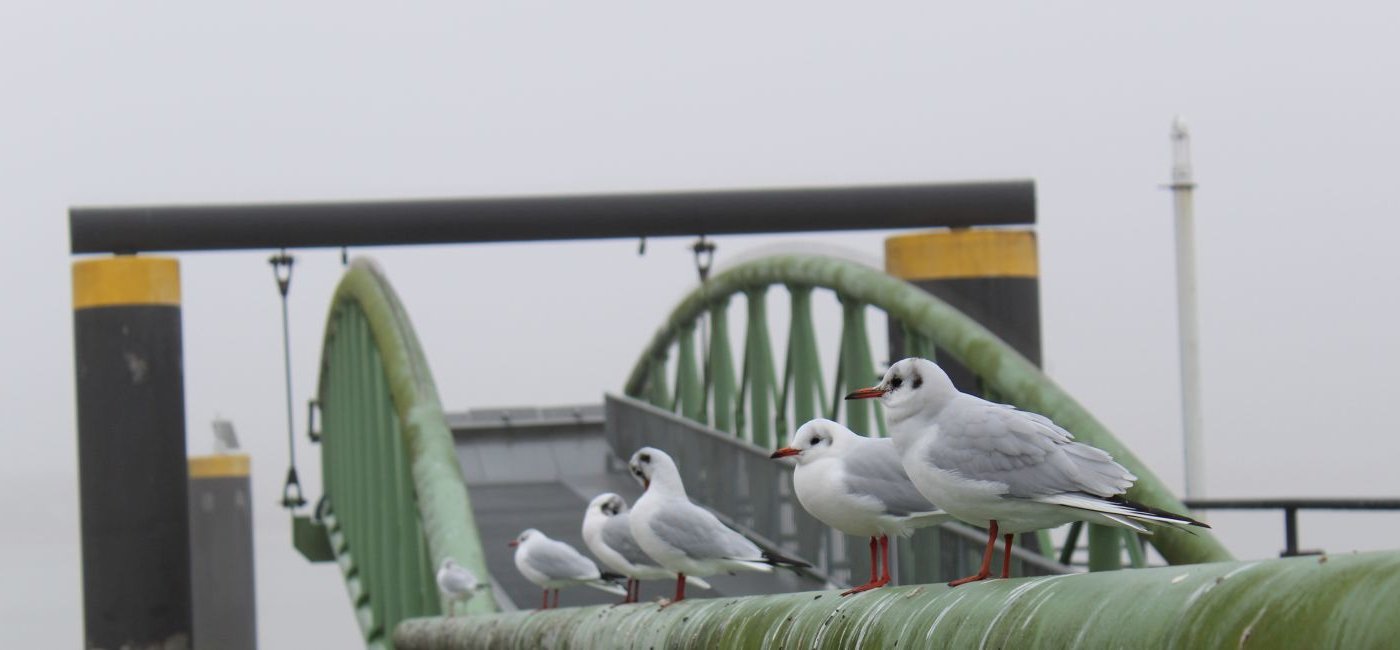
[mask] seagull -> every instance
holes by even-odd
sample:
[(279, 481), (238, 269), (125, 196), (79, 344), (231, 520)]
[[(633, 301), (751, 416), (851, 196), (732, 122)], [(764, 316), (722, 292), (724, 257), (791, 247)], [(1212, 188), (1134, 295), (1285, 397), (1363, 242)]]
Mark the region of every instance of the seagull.
[(445, 558), (442, 563), (436, 575), (437, 584), (448, 606), (448, 617), (454, 616), (456, 600), (469, 601), (479, 591), (490, 588), (488, 584), (480, 582), (470, 570), (457, 564), (452, 558)]
[[(773, 451), (771, 458), (794, 457), (798, 465), (793, 475), (794, 491), (803, 508), (824, 523), (846, 534), (870, 537), (871, 575), (869, 582), (841, 593), (845, 596), (887, 585), (890, 580), (888, 535), (907, 536), (916, 528), (934, 525), (951, 518), (923, 496), (911, 482), (892, 440), (866, 438), (831, 420), (815, 419), (802, 425), (793, 436), (791, 445)], [(878, 577), (877, 542), (883, 561), (883, 575)]]
[(895, 446), (900, 451), (904, 468), (920, 492), (955, 517), (976, 526), (987, 525), (990, 534), (979, 573), (949, 582), (950, 587), (988, 578), (999, 531), (1005, 537), (1002, 578), (1009, 577), (1010, 549), (1014, 535), (1080, 520), (1151, 534), (1143, 523), (1181, 527), (1208, 525), (1188, 517), (1133, 502), (1122, 496), (1137, 478), (1102, 450), (1073, 440), (1075, 436), (1043, 416), (959, 392), (943, 370), (927, 359), (908, 358), (891, 365), (879, 384), (850, 393), (845, 399), (878, 398), (885, 407)]
[(527, 529), (508, 544), (515, 548), (514, 563), (524, 577), (544, 590), (541, 609), (549, 609), (549, 591), (554, 590), (553, 607), (558, 608), (560, 588), (577, 585), (584, 585), (618, 595), (624, 595), (625, 591), (610, 580), (623, 576), (605, 575), (600, 572), (596, 565), (567, 543), (552, 539), (535, 529)]
[[(634, 603), (639, 601), (641, 580), (676, 578), (677, 574), (660, 567), (639, 546), (631, 531), (629, 507), (622, 497), (613, 493), (604, 493), (595, 497), (588, 505), (582, 525), (582, 533), (586, 544), (592, 553), (607, 566), (628, 578), (627, 587), (628, 593), (623, 603)], [(703, 589), (711, 589), (710, 585), (698, 577), (688, 576), (685, 582)]]
[(664, 568), (678, 575), (673, 603), (684, 599), (686, 578), (690, 575), (708, 576), (723, 572), (746, 571), (771, 572), (774, 566), (807, 567), (811, 565), (763, 550), (744, 536), (721, 523), (712, 513), (689, 500), (673, 459), (663, 451), (643, 446), (629, 460), (629, 469), (643, 484), (646, 489), (631, 511), (630, 526), (636, 540), (644, 552)]

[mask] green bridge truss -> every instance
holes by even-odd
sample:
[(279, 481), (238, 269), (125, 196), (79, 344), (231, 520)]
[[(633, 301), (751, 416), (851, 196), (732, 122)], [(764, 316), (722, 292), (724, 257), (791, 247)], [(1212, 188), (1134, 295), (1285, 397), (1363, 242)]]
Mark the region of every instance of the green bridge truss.
[[(433, 579), (434, 566), (451, 556), (481, 576), (488, 576), (455, 450), (427, 363), (407, 315), (382, 273), (371, 262), (356, 260), (335, 293), (326, 327), (319, 392), (324, 500), (315, 518), (297, 518), (295, 544), (310, 558), (338, 561), (368, 647), (471, 647), (501, 640), (508, 647), (538, 647), (543, 641), (584, 648), (600, 640), (647, 646), (711, 647), (726, 640), (780, 639), (824, 647), (851, 647), (850, 641), (914, 639), (947, 618), (959, 621), (960, 635), (991, 633), (1000, 622), (1062, 645), (1070, 632), (1095, 643), (1118, 639), (1121, 625), (1091, 629), (1062, 621), (1078, 615), (1074, 603), (1140, 601), (1134, 611), (1170, 622), (1172, 616), (1217, 619), (1221, 634), (1252, 633), (1262, 619), (1292, 629), (1306, 620), (1286, 613), (1324, 597), (1352, 603), (1354, 593), (1392, 603), (1400, 588), (1400, 561), (1394, 553), (1333, 559), (1299, 559), (989, 582), (949, 591), (941, 585), (902, 587), (842, 600), (807, 594), (690, 601), (658, 612), (654, 606), (566, 609), (530, 615), (500, 615), (489, 593), (470, 600), (466, 616), (446, 621)], [(876, 404), (841, 402), (844, 390), (873, 383), (876, 373), (865, 325), (865, 309), (878, 308), (901, 325), (908, 355), (955, 357), (979, 376), (986, 395), (1051, 417), (1088, 443), (1105, 449), (1140, 478), (1128, 496), (1163, 509), (1185, 511), (1179, 499), (1096, 419), (1024, 358), (971, 319), (912, 285), (860, 265), (823, 257), (787, 255), (752, 261), (716, 275), (680, 303), (644, 350), (625, 386), (625, 392), (765, 447), (780, 445), (793, 425), (818, 416), (842, 419), (856, 430), (883, 436), (883, 420)], [(843, 307), (843, 323), (835, 386), (823, 384), (811, 304), (814, 290), (833, 291)], [(1231, 556), (1211, 534), (1163, 530), (1149, 539), (1172, 565), (1228, 561)], [(787, 353), (780, 378), (769, 337), (765, 298), (771, 286), (784, 285), (791, 298)], [(1125, 547), (1136, 565), (1142, 562), (1137, 538), (1114, 532), (1090, 536), (1091, 567), (1113, 568)], [(1247, 621), (1204, 598), (1240, 574), (1249, 575)], [(748, 314), (742, 363), (736, 371), (727, 322), (729, 303), (743, 293)], [(705, 353), (697, 352), (696, 331), (703, 321), (711, 327)], [(1183, 647), (1202, 638), (1162, 628)], [(1284, 600), (1269, 590), (1285, 587), (1305, 590)], [(1333, 626), (1321, 626), (1328, 638), (1350, 638)], [(1368, 635), (1384, 627), (1368, 618), (1362, 622)], [(1184, 596), (1174, 586), (1185, 582), (1197, 590)], [(666, 369), (672, 352), (678, 359), (673, 377)], [(628, 636), (597, 636), (621, 628)], [(1138, 624), (1138, 634), (1161, 628)]]

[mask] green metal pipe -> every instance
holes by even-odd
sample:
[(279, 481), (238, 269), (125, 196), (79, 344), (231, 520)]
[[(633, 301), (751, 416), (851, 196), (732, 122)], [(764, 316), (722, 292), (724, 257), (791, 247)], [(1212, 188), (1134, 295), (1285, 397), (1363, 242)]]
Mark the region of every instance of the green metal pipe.
[[(956, 359), (983, 378), (987, 385), (1016, 406), (1046, 415), (1087, 443), (1103, 449), (1140, 478), (1126, 494), (1130, 499), (1172, 511), (1185, 512), (1186, 508), (1158, 477), (1109, 432), (1107, 428), (1034, 365), (977, 322), (915, 286), (874, 269), (838, 259), (804, 255), (779, 255), (736, 266), (710, 278), (703, 292), (692, 292), (673, 310), (641, 356), (644, 361), (657, 349), (664, 349), (674, 340), (680, 323), (693, 321), (715, 296), (730, 295), (777, 283), (796, 284), (830, 288), (843, 297), (877, 307), (928, 339), (941, 353)], [(1151, 541), (1164, 558), (1174, 564), (1229, 560), (1231, 555), (1208, 530), (1186, 532), (1168, 528), (1157, 530)], [(626, 393), (633, 396), (644, 394), (646, 365), (638, 363), (627, 380)]]
[(1400, 553), (1392, 552), (1306, 557), (989, 581), (951, 588), (940, 585), (886, 588), (843, 599), (833, 592), (713, 599), (690, 599), (663, 609), (654, 604), (580, 608), (465, 617), (408, 620), (395, 629), (394, 642), (399, 650), (470, 648), (925, 648), (929, 647), (1046, 648), (1391, 648), (1400, 636), (1400, 620), (1393, 607), (1400, 599)]

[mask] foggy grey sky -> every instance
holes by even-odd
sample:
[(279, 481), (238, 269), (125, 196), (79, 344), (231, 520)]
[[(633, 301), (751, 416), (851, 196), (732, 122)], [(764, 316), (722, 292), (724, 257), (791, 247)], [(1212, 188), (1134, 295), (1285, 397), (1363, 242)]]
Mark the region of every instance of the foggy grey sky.
[[(0, 567), (9, 582), (0, 610), (16, 638), (73, 647), (81, 637), (67, 207), (77, 204), (258, 201), (596, 192), (714, 187), (752, 187), (1032, 177), (1038, 182), (1044, 338), (1048, 371), (1173, 486), (1181, 486), (1170, 197), (1157, 187), (1168, 179), (1168, 126), (1174, 113), (1188, 116), (1194, 135), (1208, 490), (1218, 496), (1395, 495), (1399, 443), (1389, 416), (1397, 365), (1395, 154), (1400, 148), (1395, 7), (1324, 7), (1310, 3), (1048, 4), (945, 8), (904, 4), (708, 3), (702, 8), (527, 3), (387, 9), (324, 2), (207, 8), (172, 2), (84, 7), (11, 1), (0, 5), (0, 209), (6, 232), (5, 407), (10, 432), (0, 438), (0, 508), (9, 520)], [(380, 260), (418, 327), (447, 408), (591, 401), (620, 388), (638, 352), (695, 278), (685, 239), (654, 240), (640, 259), (633, 241), (362, 250)], [(264, 647), (353, 645), (358, 637), (337, 571), (300, 561), (275, 500), (285, 466), (278, 307), (265, 252), (182, 255), (187, 399), (191, 451), (210, 449), (208, 422), (217, 412), (234, 420), (255, 457), (260, 632)], [(323, 321), (339, 268), (337, 251), (299, 252), (291, 300), (298, 403), (314, 392)], [(1394, 546), (1396, 515), (1302, 515), (1303, 544), (1335, 551)], [(1269, 557), (1282, 546), (1280, 516), (1213, 515), (1222, 540), (1241, 557)], [(718, 260), (776, 241), (834, 242), (879, 257), (883, 233), (791, 237), (721, 237)], [(301, 466), (314, 496), (320, 493), (313, 447), (300, 446)]]

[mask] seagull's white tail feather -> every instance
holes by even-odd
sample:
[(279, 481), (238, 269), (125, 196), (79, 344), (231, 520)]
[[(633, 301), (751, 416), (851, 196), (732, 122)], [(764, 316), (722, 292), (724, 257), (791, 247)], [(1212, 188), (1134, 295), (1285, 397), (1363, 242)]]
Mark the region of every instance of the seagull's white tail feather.
[(928, 512), (911, 514), (904, 518), (903, 523), (910, 528), (921, 528), (935, 525), (954, 519), (951, 515), (941, 510), (937, 510)]
[(731, 559), (730, 562), (740, 565), (746, 570), (756, 571), (766, 573), (770, 573), (774, 570), (773, 566), (762, 561), (758, 561)]
[(1143, 526), (1123, 517), (1118, 516), (1105, 513), (1100, 513), (1101, 516), (1115, 523), (1124, 528), (1130, 529), (1142, 534), (1151, 534), (1151, 532)]
[(598, 580), (583, 583), (587, 586), (616, 595), (622, 596), (626, 596), (627, 593), (624, 588), (606, 580)]
[(1063, 506), (1098, 513), (1129, 528), (1146, 533), (1146, 529), (1133, 522), (1148, 522), (1183, 527), (1191, 525), (1204, 525), (1190, 518), (1154, 509), (1149, 509), (1121, 500), (1109, 500), (1084, 494), (1065, 493), (1056, 495), (1036, 498), (1038, 502)]
[(711, 590), (712, 586), (707, 582), (699, 577), (687, 575), (686, 580), (687, 584), (706, 590)]

